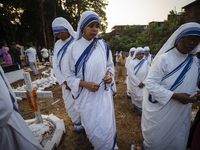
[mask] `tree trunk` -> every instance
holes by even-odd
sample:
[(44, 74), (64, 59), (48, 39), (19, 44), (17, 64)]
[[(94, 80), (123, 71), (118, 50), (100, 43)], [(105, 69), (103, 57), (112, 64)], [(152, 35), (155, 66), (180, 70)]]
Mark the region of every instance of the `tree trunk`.
[[(56, 12), (57, 4), (57, 0), (55, 0), (54, 7), (54, 17), (55, 19), (57, 15)], [(53, 47), (55, 45), (56, 37), (55, 35), (53, 38)]]
[(43, 34), (44, 40), (45, 48), (47, 48), (47, 42), (46, 38), (45, 25), (44, 15), (43, 10), (43, 2), (44, 1), (40, 0), (40, 8), (42, 23)]
[(45, 18), (46, 25), (47, 39), (47, 48), (50, 49), (51, 47), (50, 33), (50, 28), (48, 23), (46, 19)]
[(77, 25), (78, 23), (80, 18), (80, 14), (81, 4), (81, 0), (78, 0), (78, 16)]

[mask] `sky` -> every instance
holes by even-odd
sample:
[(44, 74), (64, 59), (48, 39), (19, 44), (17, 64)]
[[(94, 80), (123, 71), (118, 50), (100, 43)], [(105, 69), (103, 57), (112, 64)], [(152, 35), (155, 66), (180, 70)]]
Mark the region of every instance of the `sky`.
[(115, 26), (116, 25), (134, 25), (132, 24), (139, 25), (147, 25), (149, 22), (154, 21), (162, 21), (167, 20), (167, 16), (169, 13), (169, 11), (176, 9), (177, 12), (181, 12), (183, 7), (196, 0), (108, 0), (108, 5), (106, 8), (106, 14), (108, 25), (106, 32), (111, 32), (111, 28)]

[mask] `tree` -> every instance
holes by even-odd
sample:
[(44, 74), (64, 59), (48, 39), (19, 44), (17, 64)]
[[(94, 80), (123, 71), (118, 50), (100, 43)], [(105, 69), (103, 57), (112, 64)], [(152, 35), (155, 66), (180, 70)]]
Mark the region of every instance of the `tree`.
[(25, 0), (27, 1), (20, 0), (14, 1), (16, 0), (3, 0), (0, 3), (0, 17), (1, 21), (0, 24), (0, 28), (1, 40), (5, 40), (9, 43), (14, 41), (22, 45), (29, 43), (40, 45), (44, 45), (49, 48), (54, 44), (54, 38), (51, 27), (52, 22), (57, 16), (61, 16), (67, 19), (72, 25), (75, 30), (77, 27), (80, 14), (87, 10), (92, 10), (96, 12), (99, 16), (101, 21), (101, 31), (105, 31), (107, 26), (105, 8), (108, 4), (106, 0), (74, 0), (76, 1), (68, 0), (35, 0), (34, 2), (31, 0)]
[(108, 42), (112, 51), (116, 52), (117, 51), (124, 51), (128, 52), (130, 49), (131, 48), (136, 46), (136, 41), (138, 37), (139, 37), (142, 32), (142, 27), (140, 25), (136, 25), (130, 26), (127, 25), (127, 26), (123, 28), (122, 33), (121, 35), (120, 33), (120, 35), (116, 37), (112, 37)]
[(184, 22), (184, 20), (185, 12), (181, 12), (179, 15), (176, 11), (177, 10), (171, 10), (169, 16), (169, 20), (165, 20), (163, 26), (159, 27), (157, 22), (156, 24), (156, 22), (152, 24), (151, 25), (149, 29), (150, 44), (151, 52), (152, 54), (156, 54), (167, 40), (175, 30), (181, 26)]

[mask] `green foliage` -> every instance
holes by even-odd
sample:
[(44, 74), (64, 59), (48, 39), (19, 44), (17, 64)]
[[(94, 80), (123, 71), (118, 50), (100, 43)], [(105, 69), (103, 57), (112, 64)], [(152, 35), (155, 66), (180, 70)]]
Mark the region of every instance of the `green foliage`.
[(177, 10), (172, 10), (171, 12), (170, 10), (169, 20), (165, 20), (163, 25), (160, 28), (156, 22), (151, 24), (149, 30), (150, 42), (149, 40), (150, 44), (151, 53), (155, 55), (160, 50), (163, 45), (175, 30), (184, 23), (184, 20), (185, 12), (181, 12), (181, 15), (180, 15), (175, 11)]
[(142, 33), (142, 29), (140, 25), (136, 26), (137, 25), (131, 26), (127, 26), (123, 29), (122, 34), (116, 37), (112, 37), (108, 43), (110, 47), (113, 52), (120, 51), (128, 51), (132, 47), (142, 47), (149, 46), (153, 55), (157, 54), (157, 53), (170, 36), (178, 27), (184, 23), (184, 20), (185, 12), (181, 12), (181, 15), (176, 12), (176, 10), (172, 10), (171, 12), (170, 10), (170, 15), (169, 20), (165, 21), (164, 22), (162, 26), (158, 26), (158, 22), (155, 22), (151, 23), (149, 29), (145, 32), (147, 33)]
[(141, 33), (137, 38), (135, 43), (136, 47), (140, 47), (138, 46), (143, 47), (144, 47), (150, 44), (149, 37), (149, 35), (145, 33)]
[[(48, 47), (53, 46), (53, 35), (51, 27), (52, 22), (55, 18), (61, 16), (67, 19), (72, 25), (75, 30), (76, 30), (78, 23), (79, 16), (78, 7), (78, 0), (34, 0), (34, 2), (31, 0), (2, 0), (0, 3), (0, 20), (1, 18), (0, 27), (0, 32), (1, 36), (0, 40), (5, 40), (8, 44), (14, 41), (22, 45), (32, 42), (38, 45), (45, 45), (44, 38), (46, 38), (48, 43)], [(80, 14), (87, 10), (91, 10), (96, 12), (99, 16), (101, 21), (101, 31), (104, 33), (107, 27), (105, 8), (108, 4), (107, 0), (80, 0)], [(44, 15), (44, 23), (41, 16), (41, 15), (41, 11)], [(43, 25), (45, 26), (44, 31), (45, 29), (45, 36), (43, 30)], [(41, 9), (41, 2), (43, 5), (43, 9)]]
[(129, 26), (127, 25), (124, 29), (123, 27), (122, 34), (120, 34), (120, 35), (116, 37), (112, 37), (108, 43), (110, 46), (111, 50), (115, 52), (118, 51), (124, 51), (128, 52), (130, 49), (131, 48), (136, 46), (136, 44), (135, 44), (138, 37), (141, 35), (142, 31), (142, 27), (139, 25)]

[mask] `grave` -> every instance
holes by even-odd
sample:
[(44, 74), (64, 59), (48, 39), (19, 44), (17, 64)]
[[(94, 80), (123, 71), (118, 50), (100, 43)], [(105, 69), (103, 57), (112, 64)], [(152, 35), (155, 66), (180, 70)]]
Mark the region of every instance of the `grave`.
[(15, 65), (10, 65), (2, 66), (2, 68), (4, 71), (5, 75), (7, 78), (10, 84), (21, 79), (23, 79), (23, 74), (22, 76), (23, 70), (24, 69), (19, 69), (19, 65), (17, 64), (13, 64)]
[[(64, 133), (66, 132), (64, 123), (63, 119), (60, 119), (52, 114), (48, 115), (41, 115), (39, 107), (36, 108), (38, 108), (37, 111), (33, 112), (35, 113), (35, 118), (33, 119), (25, 120), (27, 124), (32, 126), (34, 123), (36, 127), (36, 125), (44, 123), (43, 122), (43, 120), (48, 121), (54, 125), (55, 129), (54, 133), (52, 137), (52, 138), (45, 142), (45, 145), (43, 145), (45, 150), (52, 150), (56, 147), (58, 147), (60, 142), (62, 138)], [(28, 94), (31, 99), (32, 104), (35, 108), (36, 106), (33, 105), (33, 97), (32, 93), (33, 89), (31, 80), (29, 72), (24, 72), (23, 74), (26, 85), (26, 89), (28, 92)], [(37, 97), (42, 98), (52, 98), (53, 96), (51, 91), (37, 91), (36, 94)], [(26, 94), (25, 91), (15, 91), (16, 96), (19, 97), (26, 98)]]

